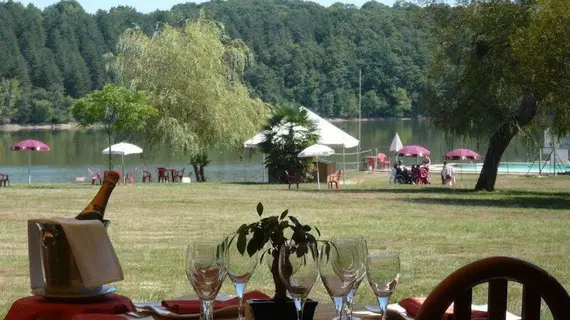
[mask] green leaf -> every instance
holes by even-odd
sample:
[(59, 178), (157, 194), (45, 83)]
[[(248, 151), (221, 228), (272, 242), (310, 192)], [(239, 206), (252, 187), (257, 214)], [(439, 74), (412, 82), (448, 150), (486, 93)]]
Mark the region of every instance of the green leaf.
[(289, 216), (289, 219), (297, 226), (302, 226), (300, 222), (299, 223), (298, 219), (293, 216)]
[(243, 255), (245, 253), (246, 245), (246, 236), (244, 233), (240, 233), (238, 237), (237, 246), (238, 252)]
[(284, 211), (283, 211), (281, 215), (280, 216), (279, 220), (283, 220), (288, 214), (288, 209)]
[(259, 216), (261, 217), (263, 213), (264, 208), (263, 207), (262, 203), (260, 202), (259, 202), (256, 209)]

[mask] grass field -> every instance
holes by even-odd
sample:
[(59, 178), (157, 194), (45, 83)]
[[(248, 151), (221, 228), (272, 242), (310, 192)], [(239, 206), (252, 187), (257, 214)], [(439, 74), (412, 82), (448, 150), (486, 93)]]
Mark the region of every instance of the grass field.
[[(241, 224), (256, 221), (255, 205), (262, 201), (267, 213), (277, 214), (286, 208), (304, 223), (318, 226), (324, 237), (359, 234), (367, 237), (370, 247), (398, 251), (401, 257), (401, 280), (392, 301), (409, 296), (424, 296), (447, 275), (465, 264), (480, 258), (495, 255), (515, 256), (537, 264), (557, 278), (566, 289), (570, 290), (570, 176), (546, 177), (500, 176), (494, 193), (468, 191), (474, 184), (477, 176), (464, 174), (457, 187), (402, 185), (392, 186), (387, 183), (388, 175), (380, 173), (362, 173), (352, 178), (342, 191), (328, 190), (317, 192), (315, 184), (302, 184), (300, 190), (287, 190), (286, 186), (278, 185), (206, 183), (185, 185), (177, 184), (138, 184), (133, 187), (117, 186), (108, 205), (106, 217), (112, 221), (109, 232), (125, 273), (125, 280), (115, 284), (119, 293), (129, 296), (135, 301), (158, 300), (192, 293), (183, 271), (183, 254), (185, 245), (196, 239), (220, 239)], [(73, 217), (87, 205), (98, 189), (89, 185), (55, 184), (51, 185), (14, 185), (9, 188), (0, 188), (0, 316), (5, 315), (12, 301), (29, 294), (26, 219), (57, 216)], [(268, 267), (260, 265), (247, 289), (259, 289), (272, 294), (272, 283)], [(509, 310), (520, 315), (521, 287), (513, 284), (510, 288)], [(309, 296), (323, 302), (330, 301), (320, 280)], [(363, 303), (373, 303), (372, 292), (364, 282), (356, 299)], [(477, 302), (485, 302), (485, 287), (475, 291)], [(227, 280), (220, 293), (232, 295), (233, 289)]]

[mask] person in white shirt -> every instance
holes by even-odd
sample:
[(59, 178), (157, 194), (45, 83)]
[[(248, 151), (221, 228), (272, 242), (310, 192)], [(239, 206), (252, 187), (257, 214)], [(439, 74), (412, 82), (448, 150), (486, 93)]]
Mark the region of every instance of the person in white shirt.
[(444, 185), (453, 185), (456, 183), (455, 174), (455, 168), (452, 166), (448, 166), (446, 161), (445, 163), (444, 161), (442, 172), (441, 171), (442, 183)]

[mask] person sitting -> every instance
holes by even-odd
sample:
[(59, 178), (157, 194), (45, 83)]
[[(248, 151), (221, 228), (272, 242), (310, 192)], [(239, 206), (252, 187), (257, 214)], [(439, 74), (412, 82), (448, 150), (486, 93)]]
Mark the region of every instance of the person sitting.
[(420, 166), (418, 165), (412, 165), (411, 170), (411, 180), (413, 184), (419, 184), (420, 176)]
[(399, 169), (398, 164), (395, 163), (393, 167), (391, 175), (389, 179), (390, 184), (395, 183), (395, 179), (399, 172)]

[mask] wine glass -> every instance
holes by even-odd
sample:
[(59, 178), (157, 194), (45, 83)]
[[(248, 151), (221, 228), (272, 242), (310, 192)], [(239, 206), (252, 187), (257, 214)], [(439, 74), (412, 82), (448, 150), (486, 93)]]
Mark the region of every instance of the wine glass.
[(380, 310), (382, 316), (382, 320), (386, 319), (387, 306), (392, 292), (394, 291), (399, 280), (400, 272), (400, 261), (398, 253), (382, 252), (368, 254), (366, 267), (367, 277), (370, 285), (377, 298)]
[(226, 270), (224, 266), (224, 255), (223, 248), (219, 242), (209, 241), (196, 241), (188, 246), (186, 256), (186, 272), (188, 279), (201, 303), (201, 318), (205, 320), (213, 320), (213, 303), (221, 287), (226, 275)]
[(242, 312), (244, 294), (247, 283), (255, 270), (258, 262), (258, 252), (256, 251), (250, 256), (246, 249), (246, 245), (251, 238), (251, 236), (236, 233), (231, 235), (226, 238), (224, 249), (225, 249), (225, 266), (228, 275), (235, 287), (239, 302), (238, 307), (238, 319), (243, 319)]
[(338, 242), (324, 241), (319, 248), (319, 273), (325, 287), (332, 299), (337, 313), (337, 319), (341, 320), (343, 309), (345, 297), (351, 290), (356, 280), (358, 270), (355, 268), (355, 264), (358, 264), (357, 244), (353, 242)]
[(357, 247), (356, 255), (358, 257), (355, 261), (355, 267), (357, 270), (356, 279), (352, 288), (349, 292), (345, 297), (345, 302), (346, 312), (348, 319), (359, 319), (352, 316), (353, 306), (355, 303), (354, 301), (356, 293), (366, 274), (366, 261), (368, 254), (367, 242), (363, 236), (351, 236), (349, 237), (336, 237), (331, 240), (335, 243), (354, 243)]
[(282, 245), (280, 250), (278, 267), (280, 277), (289, 294), (294, 300), (297, 311), (297, 320), (303, 320), (303, 309), (305, 301), (315, 283), (318, 273), (318, 252), (315, 242), (307, 242), (297, 243), (293, 242)]

